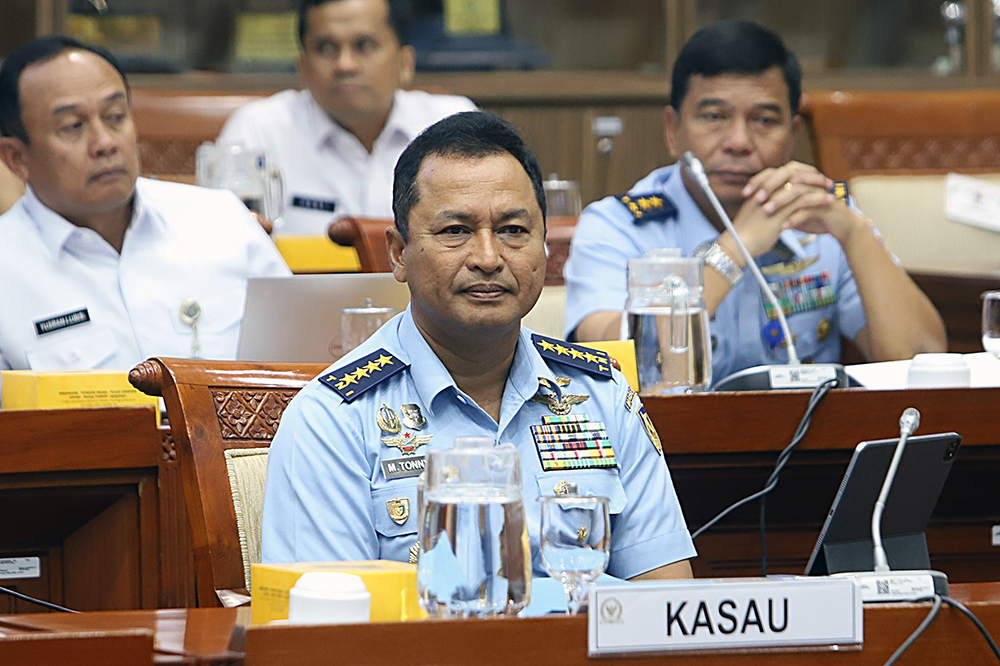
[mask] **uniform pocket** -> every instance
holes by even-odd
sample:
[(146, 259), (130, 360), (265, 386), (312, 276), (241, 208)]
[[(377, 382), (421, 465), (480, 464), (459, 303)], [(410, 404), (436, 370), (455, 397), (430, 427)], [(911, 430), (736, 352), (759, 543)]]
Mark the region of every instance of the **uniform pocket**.
[(105, 326), (88, 326), (80, 330), (60, 332), (53, 335), (50, 339), (40, 338), (33, 347), (25, 352), (30, 368), (34, 370), (87, 369), (106, 367), (117, 354), (115, 337), (111, 329)]
[(414, 534), (418, 531), (417, 520), (418, 507), (417, 502), (417, 485), (415, 481), (407, 483), (393, 483), (386, 487), (381, 488), (372, 492), (372, 501), (375, 529), (380, 535), (388, 537), (395, 537)]
[(609, 498), (609, 512), (613, 514), (620, 513), (625, 507), (627, 500), (625, 492), (620, 479), (615, 470), (607, 469), (556, 471), (536, 474), (536, 480), (540, 495), (555, 495), (557, 487), (564, 482), (576, 484), (578, 494), (582, 496), (603, 496)]

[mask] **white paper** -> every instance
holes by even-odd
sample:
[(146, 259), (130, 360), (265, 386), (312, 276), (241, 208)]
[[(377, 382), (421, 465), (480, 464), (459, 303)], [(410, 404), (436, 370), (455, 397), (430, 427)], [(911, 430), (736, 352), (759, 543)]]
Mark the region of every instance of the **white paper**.
[[(907, 388), (907, 374), (910, 364), (909, 360), (854, 365), (846, 367), (847, 373), (868, 389), (877, 390), (898, 390)], [(970, 388), (989, 388), (1000, 387), (1000, 359), (986, 351), (962, 355), (970, 369)]]

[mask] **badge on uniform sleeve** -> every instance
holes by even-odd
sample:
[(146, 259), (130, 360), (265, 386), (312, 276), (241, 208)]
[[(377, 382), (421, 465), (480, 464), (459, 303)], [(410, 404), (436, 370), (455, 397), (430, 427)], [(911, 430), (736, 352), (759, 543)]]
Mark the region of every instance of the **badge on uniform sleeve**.
[(337, 369), (318, 378), (320, 382), (341, 396), (346, 402), (350, 403), (365, 391), (403, 370), (409, 366), (384, 349), (380, 348), (374, 352), (346, 366)]
[(646, 432), (658, 454), (663, 455), (662, 444), (654, 426), (645, 409), (644, 406), (640, 406), (637, 414), (641, 421)]
[(627, 411), (631, 413), (637, 393), (630, 387), (628, 387), (625, 402), (625, 406)]
[(601, 351), (532, 333), (532, 342), (539, 354), (546, 360), (569, 365), (600, 377), (612, 378), (611, 368), (612, 366), (610, 358), (606, 352)]
[(403, 525), (408, 519), (410, 510), (408, 498), (396, 498), (387, 501), (387, 508), (390, 518), (398, 525)]
[(660, 194), (637, 195), (621, 194), (614, 197), (627, 208), (632, 215), (634, 223), (639, 224), (654, 221), (663, 221), (677, 217), (677, 208), (669, 198)]

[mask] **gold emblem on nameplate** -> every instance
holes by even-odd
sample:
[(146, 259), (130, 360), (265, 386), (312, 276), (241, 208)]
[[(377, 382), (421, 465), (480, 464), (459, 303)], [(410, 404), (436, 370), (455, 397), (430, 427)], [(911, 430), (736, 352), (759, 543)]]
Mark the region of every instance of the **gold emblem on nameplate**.
[(552, 394), (536, 394), (530, 400), (546, 405), (555, 415), (564, 416), (570, 413), (574, 405), (579, 404), (589, 399), (590, 395), (580, 395), (566, 394), (559, 398)]
[(816, 255), (805, 259), (773, 264), (765, 267), (761, 267), (761, 272), (766, 275), (777, 275), (788, 276), (795, 275), (819, 260), (820, 255)]
[(428, 423), (421, 413), (419, 406), (416, 404), (403, 404), (400, 409), (402, 413), (402, 423), (408, 428), (415, 430), (422, 430)]
[(586, 526), (581, 526), (577, 532), (577, 539), (578, 543), (582, 543), (586, 542), (588, 534), (588, 530), (587, 530)]
[(387, 501), (387, 509), (390, 517), (397, 525), (403, 525), (408, 519), (410, 510), (408, 498), (396, 498)]

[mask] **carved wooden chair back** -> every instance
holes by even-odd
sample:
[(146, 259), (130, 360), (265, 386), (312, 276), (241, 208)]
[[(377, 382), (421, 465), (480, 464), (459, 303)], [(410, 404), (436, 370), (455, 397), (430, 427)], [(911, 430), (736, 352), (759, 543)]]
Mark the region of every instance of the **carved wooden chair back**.
[(970, 90), (905, 92), (852, 92), (810, 91), (808, 107), (802, 111), (811, 127), (814, 153), (819, 169), (835, 180), (848, 180), (859, 175), (929, 175), (958, 171), (968, 173), (1000, 172), (1000, 90)]
[[(246, 594), (249, 566), (243, 554), (248, 544), (241, 545), (234, 496), (230, 483), (232, 472), (226, 461), (235, 453), (257, 453), (269, 447), (286, 405), (308, 381), (325, 369), (326, 364), (264, 363), (153, 358), (135, 367), (129, 374), (130, 382), (142, 392), (163, 397), (178, 456), (191, 530), (195, 564), (197, 602), (199, 606), (219, 606), (221, 598), (232, 598), (228, 591)], [(252, 476), (260, 487), (242, 491), (262, 494), (263, 475)], [(259, 539), (259, 524), (243, 536)]]

